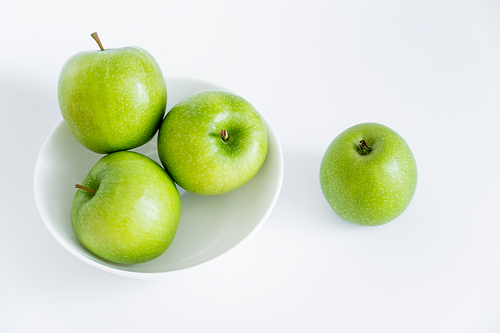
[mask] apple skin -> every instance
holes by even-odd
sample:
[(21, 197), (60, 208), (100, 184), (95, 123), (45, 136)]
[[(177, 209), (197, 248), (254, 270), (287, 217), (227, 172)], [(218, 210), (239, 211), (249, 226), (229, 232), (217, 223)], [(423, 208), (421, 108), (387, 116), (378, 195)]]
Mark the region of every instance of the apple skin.
[(154, 58), (146, 51), (138, 47), (126, 47), (114, 49), (107, 49), (103, 51), (87, 51), (78, 53), (67, 60), (60, 73), (58, 85), (58, 99), (61, 112), (66, 124), (76, 140), (91, 151), (104, 154), (139, 147), (152, 139), (165, 113), (167, 96), (166, 86), (164, 78), (160, 68)]
[[(407, 208), (415, 192), (417, 183), (417, 169), (415, 160), (411, 150), (403, 138), (391, 129), (383, 125), (375, 123), (362, 123), (349, 128), (337, 136), (331, 143), (325, 153), (320, 166), (320, 183), (323, 194), (334, 211), (344, 220), (366, 226), (376, 226), (384, 224), (393, 220)], [(363, 155), (360, 146), (362, 139), (371, 150), (368, 154)]]
[(181, 205), (179, 193), (174, 183), (161, 166), (149, 158), (138, 153), (127, 151), (111, 153), (101, 158), (90, 171), (81, 184), (95, 191), (95, 194), (83, 189), (78, 189), (75, 195), (71, 210), (71, 221), (74, 232), (78, 240), (91, 252), (102, 258), (112, 262), (124, 264), (132, 264), (144, 262), (154, 259), (164, 253), (173, 241), (179, 223), (181, 212)]
[[(190, 192), (203, 195), (214, 195), (226, 193), (243, 185), (256, 175), (264, 162), (268, 147), (268, 139), (265, 124), (257, 111), (251, 104), (241, 97), (232, 93), (219, 90), (208, 89), (198, 92), (187, 97), (174, 106), (167, 114), (160, 128), (158, 136), (158, 152), (160, 160), (167, 171), (178, 185)], [(226, 130), (228, 135), (227, 141), (222, 140), (221, 130)]]

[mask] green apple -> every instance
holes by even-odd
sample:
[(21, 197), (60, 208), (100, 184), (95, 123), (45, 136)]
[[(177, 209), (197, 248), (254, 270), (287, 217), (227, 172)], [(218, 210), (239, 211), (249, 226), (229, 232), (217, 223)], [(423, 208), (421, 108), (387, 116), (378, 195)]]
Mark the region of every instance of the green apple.
[(127, 151), (122, 151), (109, 154), (101, 158), (90, 171), (81, 184), (75, 185), (78, 189), (75, 195), (71, 210), (71, 221), (74, 232), (77, 238), (86, 249), (100, 257), (115, 263), (132, 264), (144, 262), (154, 259), (164, 253), (173, 241), (180, 220), (181, 208), (180, 198), (177, 188), (169, 176), (159, 164), (147, 157), (138, 153)]
[(257, 174), (263, 163), (267, 154), (268, 140), (265, 124), (257, 111), (251, 104), (241, 97), (231, 93), (218, 90), (204, 90), (187, 97), (174, 106), (167, 114), (161, 125), (158, 136), (158, 152), (161, 162), (177, 184), (186, 190), (198, 194), (210, 195), (226, 193), (239, 187), (246, 183)]
[(102, 50), (82, 52), (73, 55), (64, 65), (59, 76), (58, 89), (58, 97), (60, 109), (64, 120), (73, 136), (85, 147), (97, 153), (107, 153), (135, 148), (142, 145), (152, 139), (165, 113), (167, 96), (166, 87), (163, 75), (155, 59), (146, 51), (138, 47), (127, 47), (112, 49), (104, 49), (96, 34), (92, 34)]
[(410, 203), (416, 189), (417, 179), (417, 169), (414, 157), (409, 147), (403, 138), (391, 129), (383, 125), (375, 123), (362, 123), (349, 128), (336, 137), (330, 144), (325, 153), (320, 166), (320, 184), (324, 195), (333, 210), (344, 220), (363, 225), (376, 226), (390, 222), (402, 213)]

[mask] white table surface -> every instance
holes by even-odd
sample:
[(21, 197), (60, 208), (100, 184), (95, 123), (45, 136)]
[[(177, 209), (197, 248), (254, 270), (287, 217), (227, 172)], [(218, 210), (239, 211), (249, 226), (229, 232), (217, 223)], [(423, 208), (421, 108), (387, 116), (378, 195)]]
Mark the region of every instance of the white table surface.
[[(500, 2), (493, 0), (437, 0), (183, 1), (4, 1), (0, 5), (0, 332), (434, 332), (500, 332), (500, 17)], [(47, 231), (37, 211), (33, 191), (33, 175), (37, 155), (47, 135), (61, 119), (57, 98), (57, 79), (64, 61), (76, 52), (97, 48), (89, 34), (97, 30), (106, 48), (137, 45), (154, 55), (166, 75), (199, 78), (227, 87), (252, 102), (274, 126), (282, 144), (285, 161), (285, 175), (280, 198), (264, 226), (242, 246), (212, 263), (176, 274), (163, 281), (143, 281), (117, 276), (87, 265), (64, 250)], [(387, 225), (369, 228), (347, 223), (335, 215), (323, 197), (319, 185), (319, 165), (326, 147), (342, 130), (367, 120), (385, 124), (403, 136), (412, 149), (420, 172), (416, 194), (404, 214)]]

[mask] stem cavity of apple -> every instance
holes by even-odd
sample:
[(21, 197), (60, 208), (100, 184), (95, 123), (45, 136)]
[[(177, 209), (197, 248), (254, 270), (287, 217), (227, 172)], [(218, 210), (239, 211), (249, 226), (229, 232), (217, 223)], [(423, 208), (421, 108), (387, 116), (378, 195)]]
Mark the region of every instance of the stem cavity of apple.
[(359, 144), (359, 151), (360, 155), (366, 155), (370, 154), (370, 153), (373, 149), (368, 146), (365, 141), (366, 140), (361, 140)]
[(84, 190), (89, 192), (93, 194), (97, 194), (95, 193), (97, 192), (85, 186), (78, 184), (76, 184), (75, 187), (76, 188)]
[(102, 44), (98, 36), (97, 32), (95, 32), (91, 34), (91, 37), (96, 41), (99, 46), (101, 51), (102, 51), (106, 50), (104, 49)]
[(223, 141), (226, 142), (228, 139), (228, 135), (227, 131), (223, 129), (223, 130), (220, 131), (220, 134)]

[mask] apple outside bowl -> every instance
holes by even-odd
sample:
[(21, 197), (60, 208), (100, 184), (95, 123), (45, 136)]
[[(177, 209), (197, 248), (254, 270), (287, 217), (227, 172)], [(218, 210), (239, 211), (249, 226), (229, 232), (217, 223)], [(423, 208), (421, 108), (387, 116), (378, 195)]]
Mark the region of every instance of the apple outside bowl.
[[(264, 223), (274, 207), (280, 193), (283, 177), (283, 156), (279, 141), (271, 126), (261, 113), (267, 128), (269, 144), (266, 160), (256, 176), (246, 184), (226, 194), (211, 196), (203, 196), (190, 193), (178, 187), (181, 198), (182, 210), (179, 226), (174, 241), (164, 254), (149, 262), (131, 265), (116, 264), (105, 260), (91, 253), (80, 244), (71, 228), (70, 213), (76, 184), (81, 182), (95, 163), (105, 155), (93, 153), (81, 145), (72, 137), (63, 120), (56, 126), (45, 142), (39, 154), (35, 169), (34, 182), (34, 191), (37, 206), (42, 219), (52, 236), (68, 251), (81, 260), (104, 271), (131, 278), (157, 280), (164, 278), (173, 272), (184, 270), (207, 263), (234, 249), (254, 234)], [(168, 100), (167, 111), (183, 98), (195, 92), (205, 89), (225, 89), (210, 83), (192, 79), (175, 77), (167, 78)], [(160, 164), (157, 152), (157, 137), (155, 136), (150, 142), (133, 150), (148, 156)]]

